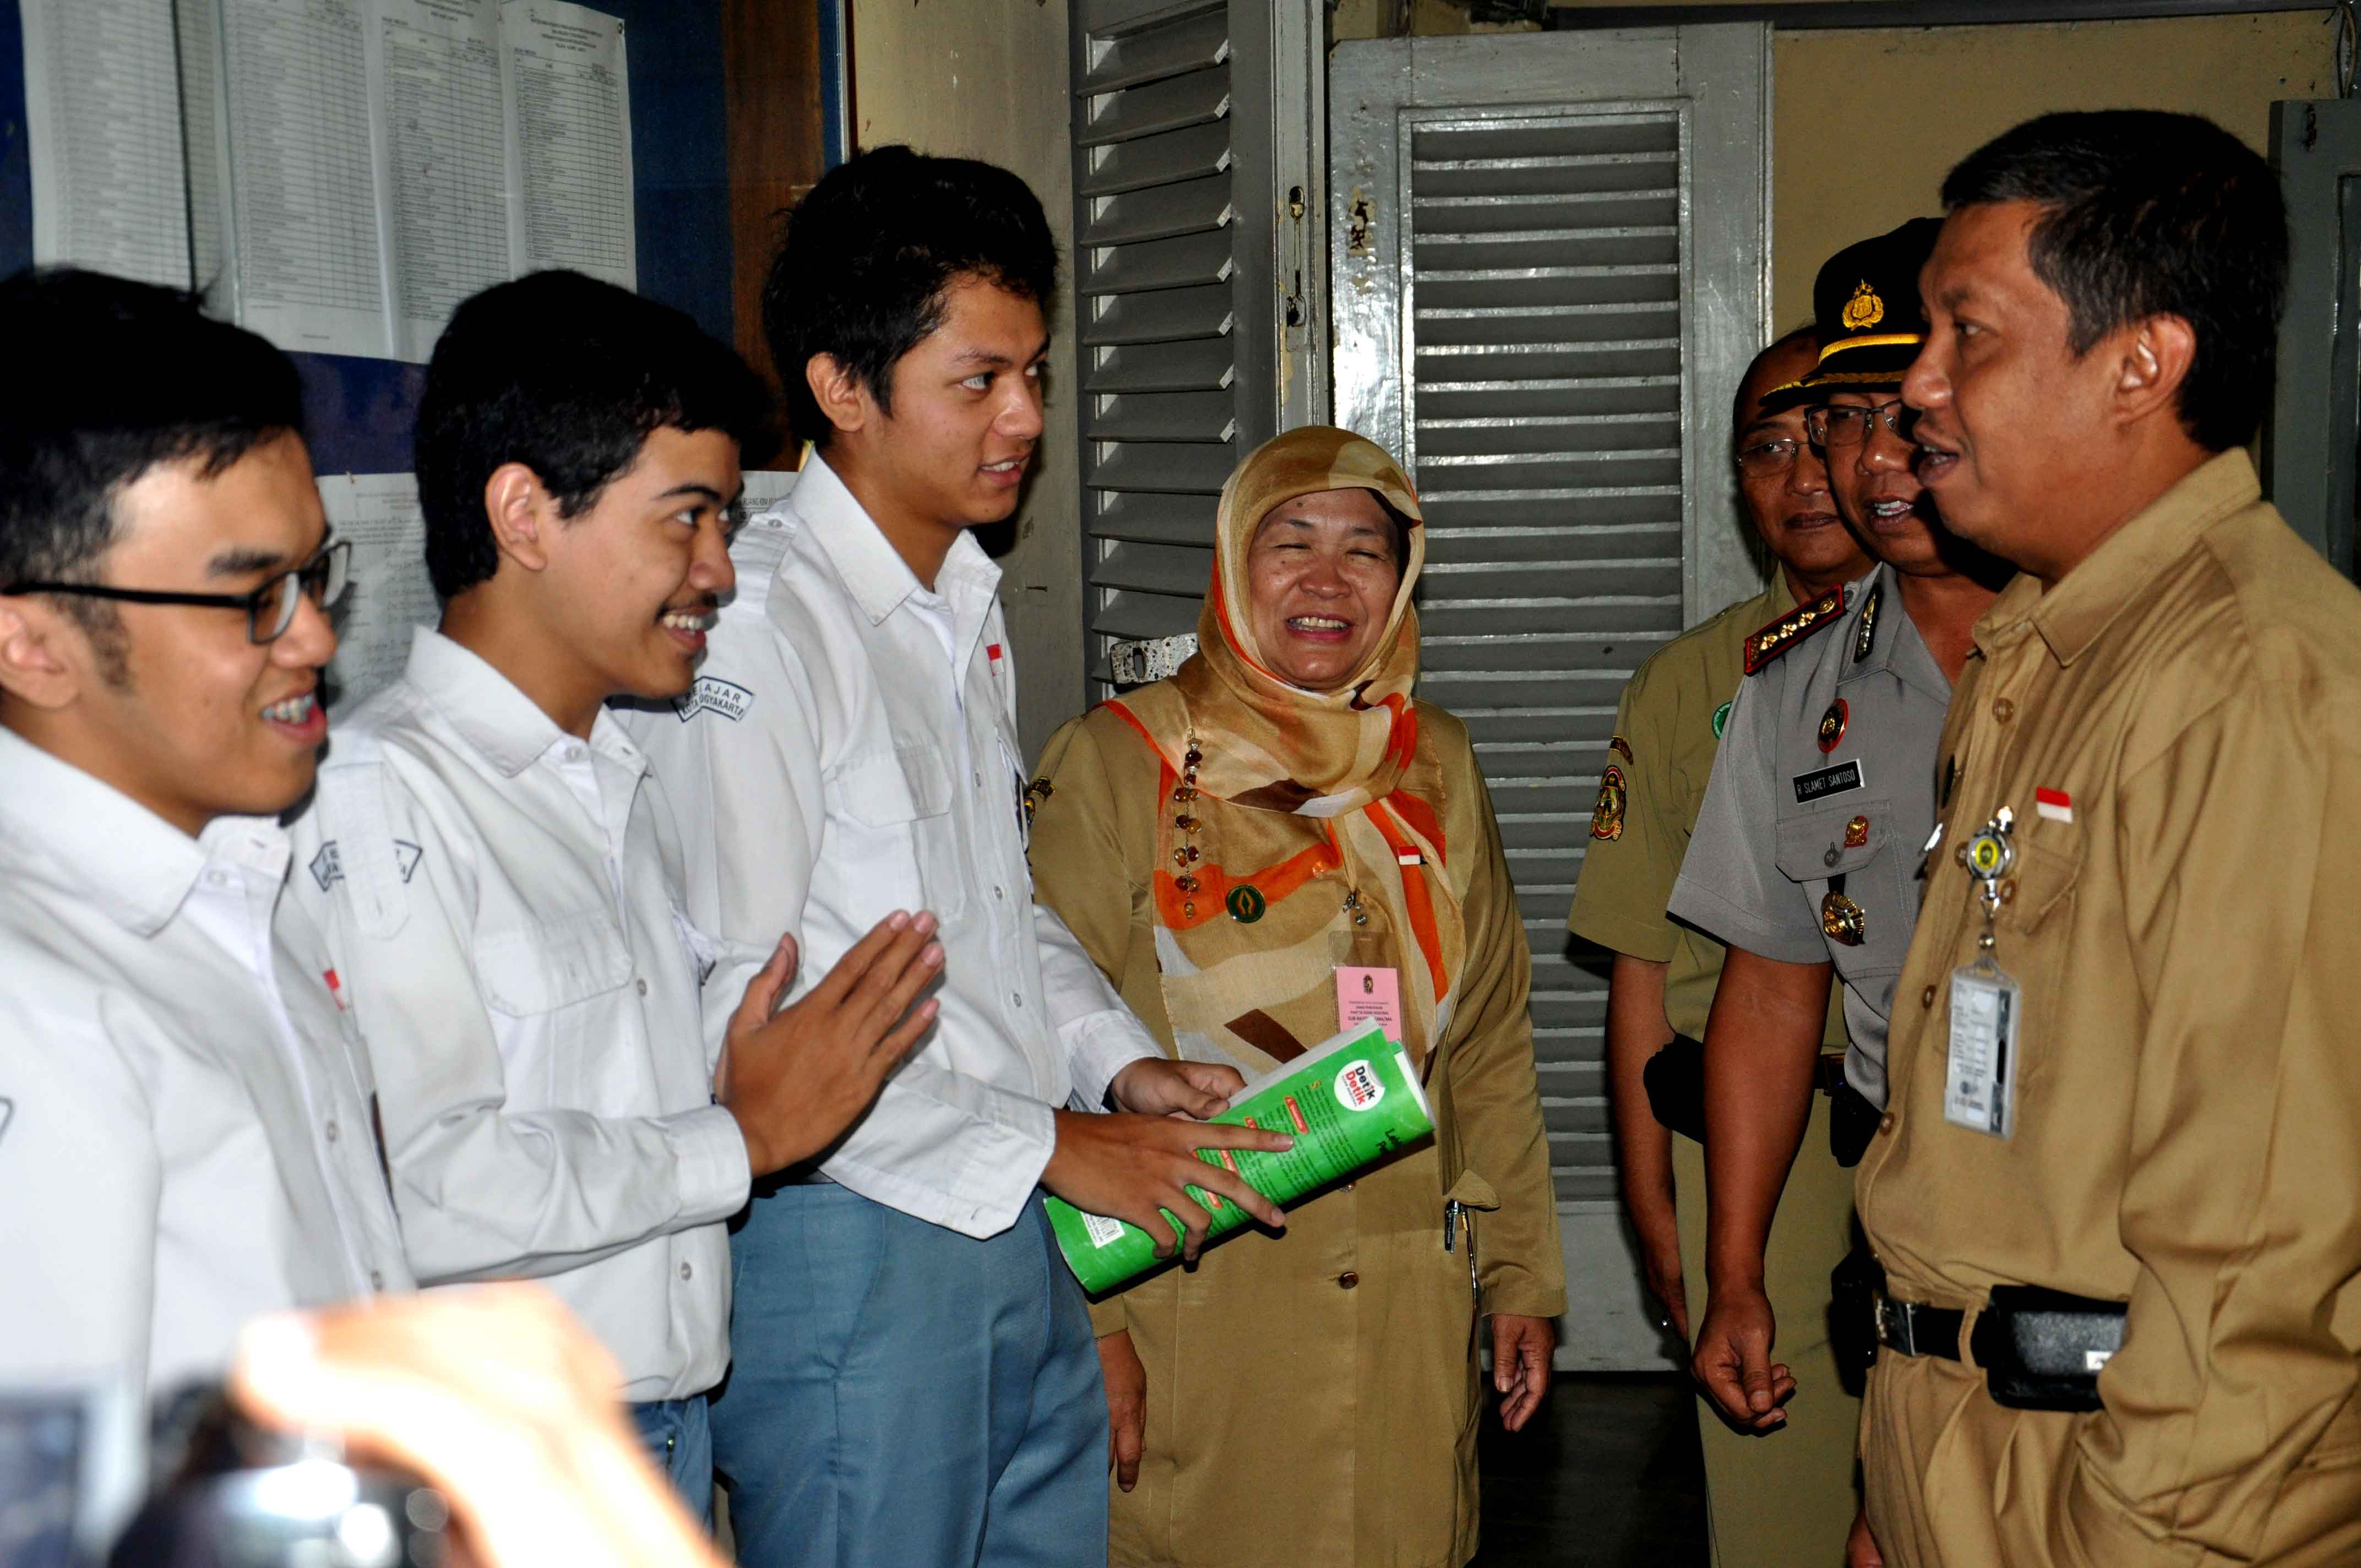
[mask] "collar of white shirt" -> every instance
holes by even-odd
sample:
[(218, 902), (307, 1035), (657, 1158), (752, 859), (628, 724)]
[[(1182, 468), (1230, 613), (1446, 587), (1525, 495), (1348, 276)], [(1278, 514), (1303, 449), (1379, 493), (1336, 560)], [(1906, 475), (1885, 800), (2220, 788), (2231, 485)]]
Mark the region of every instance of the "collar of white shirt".
[(174, 918), (209, 862), (217, 858), (234, 861), (270, 876), (283, 875), (288, 852), (285, 834), (269, 818), (236, 817), (218, 818), (199, 839), (191, 838), (113, 786), (4, 729), (0, 729), (0, 834), (16, 860), (91, 902), (137, 938), (151, 938)]
[[(467, 744), (507, 778), (515, 778), (557, 746), (576, 740), (503, 674), (476, 653), (433, 629), (415, 628), (404, 677)], [(628, 740), (609, 711), (602, 707), (594, 720), (589, 746), (636, 773), (645, 769), (644, 758)]]
[[(815, 538), (834, 563), (855, 605), (873, 625), (881, 623), (923, 586), (840, 477), (837, 477), (817, 452), (806, 463), (785, 504), (809, 525)], [(938, 576), (935, 591), (955, 607), (995, 594), (1002, 573), (967, 530), (956, 537)]]

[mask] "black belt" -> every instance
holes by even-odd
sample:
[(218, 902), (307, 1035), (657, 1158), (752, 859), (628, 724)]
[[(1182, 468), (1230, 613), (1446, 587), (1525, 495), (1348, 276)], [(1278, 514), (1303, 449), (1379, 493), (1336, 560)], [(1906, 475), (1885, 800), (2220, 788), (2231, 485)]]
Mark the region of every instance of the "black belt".
[[(2004, 1286), (1993, 1288), (1988, 1305), (1979, 1313), (1965, 1350), (1985, 1375), (1988, 1391), (1997, 1404), (2015, 1409), (2079, 1411), (2103, 1409), (2098, 1388), (2099, 1372), (2122, 1344), (2126, 1315), (2125, 1303), (2083, 1298), (2038, 1287)], [(1894, 1299), (1879, 1292), (1872, 1299), (1876, 1342), (1901, 1354), (1961, 1360), (1962, 1310)]]
[(1875, 1334), (1880, 1345), (1907, 1355), (1935, 1355), (1956, 1361), (1960, 1359), (1960, 1336), (1966, 1314), (1960, 1310), (1938, 1308), (1920, 1303), (1895, 1300), (1880, 1293), (1874, 1297), (1872, 1306)]

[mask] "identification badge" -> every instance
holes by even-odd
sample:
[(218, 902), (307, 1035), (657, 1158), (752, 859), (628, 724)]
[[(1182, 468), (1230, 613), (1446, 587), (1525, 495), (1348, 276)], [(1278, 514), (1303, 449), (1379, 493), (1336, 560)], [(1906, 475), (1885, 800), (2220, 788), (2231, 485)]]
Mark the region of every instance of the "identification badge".
[(1402, 1040), (1402, 1028), (1399, 970), (1391, 967), (1339, 966), (1335, 971), (1338, 1031), (1346, 1034), (1372, 1022), (1381, 1025), (1389, 1040)]
[(1951, 981), (1949, 1054), (1944, 1101), (1944, 1116), (1950, 1124), (2004, 1140), (2012, 1136), (2021, 991), (2015, 981), (1986, 960), (1955, 970)]
[(1950, 1124), (2002, 1139), (2011, 1138), (2022, 993), (2019, 985), (1997, 965), (1994, 916), (2003, 898), (2002, 886), (2015, 862), (2013, 811), (2005, 806), (1960, 850), (1960, 858), (1976, 885), (1983, 915), (1976, 959), (1952, 972), (1949, 1035), (1943, 1113)]

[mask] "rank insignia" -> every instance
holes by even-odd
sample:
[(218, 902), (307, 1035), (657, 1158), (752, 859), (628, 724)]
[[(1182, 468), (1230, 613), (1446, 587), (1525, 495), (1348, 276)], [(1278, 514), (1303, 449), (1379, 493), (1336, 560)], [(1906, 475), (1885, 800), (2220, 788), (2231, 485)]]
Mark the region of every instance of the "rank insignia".
[(1840, 311), (1840, 320), (1849, 331), (1859, 332), (1876, 325), (1883, 320), (1884, 313), (1883, 302), (1868, 280), (1862, 280)]
[(1795, 609), (1749, 635), (1743, 645), (1743, 669), (1751, 676), (1802, 641), (1832, 624), (1845, 608), (1845, 589), (1840, 586), (1808, 604)]
[(1235, 920), (1242, 924), (1252, 924), (1259, 921), (1267, 911), (1267, 900), (1260, 891), (1249, 885), (1241, 884), (1231, 889), (1224, 901), (1227, 911)]
[(1849, 707), (1844, 698), (1839, 697), (1833, 700), (1819, 720), (1817, 735), (1818, 749), (1825, 754), (1836, 749), (1844, 736), (1849, 721)]
[(1881, 602), (1883, 582), (1873, 584), (1861, 608), (1852, 650), (1852, 662), (1858, 663), (1868, 657), (1873, 646)]
[(1609, 744), (1610, 751), (1619, 754), (1627, 762), (1634, 762), (1634, 755), (1628, 740), (1619, 733), (1611, 737)]
[(1844, 848), (1852, 849), (1865, 847), (1868, 841), (1870, 824), (1867, 817), (1857, 815), (1847, 823), (1843, 839)]
[(1865, 941), (1865, 912), (1860, 905), (1844, 894), (1830, 891), (1824, 896), (1821, 906), (1821, 925), (1824, 935), (1828, 939), (1848, 947), (1860, 947)]
[(1611, 840), (1620, 839), (1622, 831), (1626, 802), (1626, 786), (1624, 777), (1619, 767), (1609, 764), (1603, 773), (1592, 819), (1591, 839)]

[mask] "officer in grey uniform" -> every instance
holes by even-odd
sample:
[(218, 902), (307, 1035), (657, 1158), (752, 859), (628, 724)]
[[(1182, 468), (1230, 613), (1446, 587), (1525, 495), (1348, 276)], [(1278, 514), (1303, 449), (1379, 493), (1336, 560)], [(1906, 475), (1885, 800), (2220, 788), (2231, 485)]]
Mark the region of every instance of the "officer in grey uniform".
[(1841, 1083), (1821, 1083), (1832, 1096), (1831, 1139), (1841, 1164), (1857, 1163), (1884, 1104), (1887, 1019), (1919, 907), (1918, 861), (1938, 812), (1937, 751), (1953, 681), (1969, 649), (1972, 626), (2007, 574), (1939, 531), (1916, 481), (1899, 382), (1924, 335), (1916, 281), (1939, 225), (1928, 218), (1841, 250), (1822, 269), (1814, 291), (1822, 356), (1809, 376), (1770, 395), (1809, 402), (1807, 428), (1826, 455), (1837, 510), (1880, 564), (1871, 574), (1777, 620), (1748, 640), (1741, 683), (1669, 909), (1730, 948), (1706, 1039), (1709, 1302), (1693, 1365), (1714, 1401), (1735, 1423), (1761, 1430), (1778, 1424), (1786, 1371), (1768, 1360), (1774, 1326), (1760, 1281), (1769, 1224), (1806, 1120), (1830, 976), (1841, 981), (1850, 1041)]

